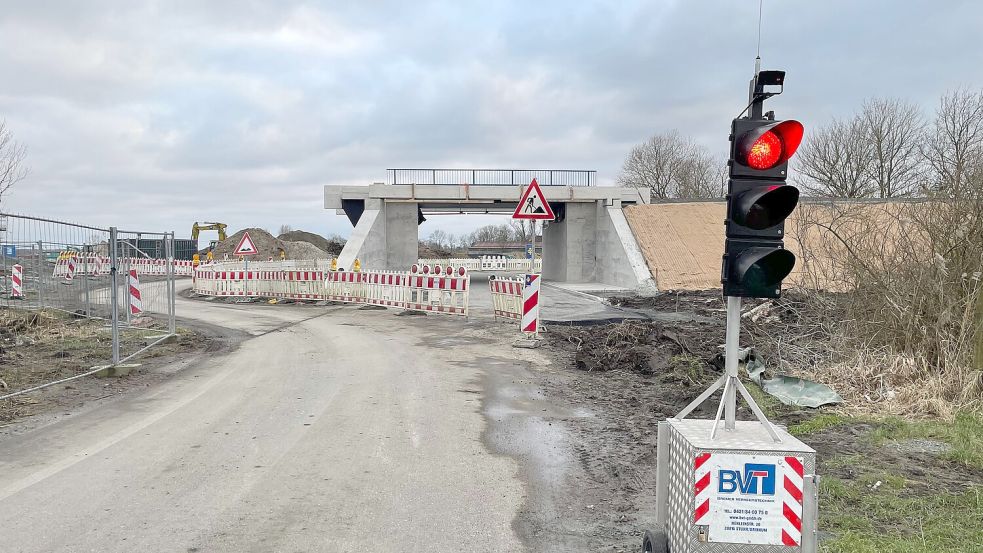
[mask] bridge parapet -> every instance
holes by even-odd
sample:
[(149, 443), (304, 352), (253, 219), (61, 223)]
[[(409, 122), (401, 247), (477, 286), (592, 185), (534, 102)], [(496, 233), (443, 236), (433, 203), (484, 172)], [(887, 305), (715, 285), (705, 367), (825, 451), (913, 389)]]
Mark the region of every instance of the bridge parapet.
[(588, 170), (515, 169), (388, 169), (388, 185), (456, 185), (489, 186), (509, 186), (528, 185), (534, 177), (541, 186), (594, 186), (596, 181), (596, 171)]

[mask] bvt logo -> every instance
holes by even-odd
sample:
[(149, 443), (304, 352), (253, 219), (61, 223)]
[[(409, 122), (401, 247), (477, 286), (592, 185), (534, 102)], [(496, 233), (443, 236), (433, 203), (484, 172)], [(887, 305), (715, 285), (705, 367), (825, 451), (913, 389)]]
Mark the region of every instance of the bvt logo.
[(736, 493), (756, 495), (775, 495), (775, 476), (776, 468), (774, 464), (758, 464), (746, 463), (743, 471), (719, 469), (719, 477), (718, 492), (723, 493)]

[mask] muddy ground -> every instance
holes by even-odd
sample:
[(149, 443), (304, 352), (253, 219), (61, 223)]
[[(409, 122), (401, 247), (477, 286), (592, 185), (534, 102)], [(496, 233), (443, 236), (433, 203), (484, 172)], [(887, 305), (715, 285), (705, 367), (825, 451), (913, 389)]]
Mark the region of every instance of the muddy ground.
[[(566, 501), (571, 503), (562, 524), (534, 524), (543, 517), (527, 512), (519, 523), (536, 549), (551, 550), (551, 544), (565, 543), (580, 551), (638, 551), (641, 533), (653, 524), (655, 515), (656, 434), (658, 421), (675, 415), (721, 374), (724, 312), (718, 295), (695, 294), (618, 302), (626, 307), (688, 313), (693, 320), (676, 323), (636, 322), (587, 327), (552, 327), (545, 350), (554, 360), (552, 367), (534, 373), (547, 402), (559, 413), (582, 413), (578, 416), (557, 417), (570, 434), (569, 444), (579, 465), (569, 472)], [(879, 494), (882, 480), (901, 477), (901, 497), (932, 497), (940, 493), (958, 494), (983, 488), (983, 470), (948, 458), (933, 442), (886, 442), (875, 438), (883, 423), (838, 417), (829, 409), (804, 409), (784, 406), (761, 393), (756, 393), (773, 421), (786, 426), (817, 451), (818, 474), (856, 485), (864, 493)], [(749, 325), (741, 343), (773, 347), (759, 338), (772, 327), (776, 331), (794, 323), (778, 304), (773, 315)], [(919, 532), (917, 521), (902, 518), (884, 522), (885, 530), (902, 536)], [(693, 414), (693, 418), (713, 418), (720, 393)], [(834, 538), (842, 529), (821, 517), (821, 537)], [(862, 508), (863, 497), (840, 505), (840, 509)], [(753, 414), (743, 405), (737, 414), (740, 419), (753, 420)], [(821, 351), (822, 343), (800, 345), (804, 351)], [(826, 418), (835, 421), (828, 425), (813, 425)]]
[[(111, 349), (111, 339), (105, 321), (78, 317), (63, 312), (4, 309), (0, 312), (0, 396), (78, 374), (109, 362)], [(211, 328), (196, 323), (192, 329), (186, 325), (179, 327), (176, 339), (155, 346), (132, 360), (134, 366), (127, 376), (104, 378), (89, 376), (0, 401), (0, 432), (9, 427), (22, 432), (53, 417), (66, 416), (104, 401), (111, 401), (131, 390), (148, 387), (168, 377), (165, 367), (180, 359), (190, 359), (196, 354), (221, 352), (231, 346), (227, 330)], [(137, 351), (162, 334), (165, 324), (149, 317), (142, 321), (142, 328), (123, 332), (123, 355)]]

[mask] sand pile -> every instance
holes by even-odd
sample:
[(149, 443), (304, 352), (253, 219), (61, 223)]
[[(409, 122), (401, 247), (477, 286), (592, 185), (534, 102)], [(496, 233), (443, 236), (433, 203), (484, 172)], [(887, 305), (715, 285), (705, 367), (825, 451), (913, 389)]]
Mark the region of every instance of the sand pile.
[(328, 259), (332, 256), (308, 242), (304, 241), (281, 241), (286, 247), (286, 255), (287, 259), (303, 260), (322, 259)]
[(339, 255), (344, 245), (344, 242), (334, 239), (329, 240), (320, 235), (313, 233), (300, 230), (295, 230), (281, 234), (277, 239), (289, 242), (305, 242), (311, 244), (319, 250), (333, 257)]

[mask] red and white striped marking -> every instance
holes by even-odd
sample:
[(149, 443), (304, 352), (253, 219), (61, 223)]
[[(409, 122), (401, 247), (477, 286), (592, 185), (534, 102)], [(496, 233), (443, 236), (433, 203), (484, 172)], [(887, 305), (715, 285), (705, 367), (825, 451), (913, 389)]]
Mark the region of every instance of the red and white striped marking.
[(65, 275), (65, 279), (66, 283), (72, 283), (75, 277), (77, 257), (75, 255), (71, 255), (67, 261), (67, 271)]
[(782, 485), (779, 492), (782, 496), (784, 526), (782, 530), (782, 544), (788, 546), (797, 546), (801, 544), (802, 525), (804, 474), (802, 459), (786, 455), (785, 460), (786, 468)]
[(711, 491), (710, 487), (711, 477), (711, 464), (707, 462), (711, 459), (711, 453), (702, 453), (696, 457), (694, 462), (695, 480), (695, 502), (694, 523), (700, 524), (709, 511), (710, 507), (710, 499)]
[(11, 297), (15, 298), (19, 298), (23, 297), (23, 267), (19, 264), (12, 265), (11, 280)]
[(140, 315), (143, 311), (142, 300), (137, 269), (131, 268), (129, 271), (129, 280), (128, 284), (129, 292), (129, 305), (131, 315)]
[(525, 275), (525, 285), (523, 289), (523, 302), (522, 315), (520, 327), (523, 332), (530, 333), (538, 333), (539, 323), (539, 308), (540, 288), (541, 280), (540, 275), (530, 274)]

